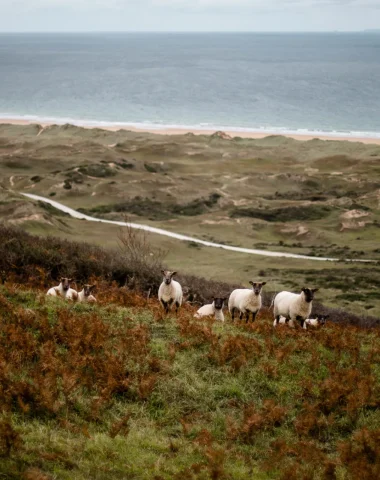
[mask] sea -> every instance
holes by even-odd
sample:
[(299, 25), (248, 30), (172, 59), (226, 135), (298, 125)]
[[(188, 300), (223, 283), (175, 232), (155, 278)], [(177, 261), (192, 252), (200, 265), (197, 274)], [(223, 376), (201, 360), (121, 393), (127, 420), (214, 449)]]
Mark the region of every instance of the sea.
[(105, 33), (45, 34), (0, 34), (0, 119), (17, 119), (44, 122), (69, 123), (96, 126), (132, 126), (149, 129), (174, 128), (304, 134), (322, 134), (336, 136), (380, 137), (380, 33)]

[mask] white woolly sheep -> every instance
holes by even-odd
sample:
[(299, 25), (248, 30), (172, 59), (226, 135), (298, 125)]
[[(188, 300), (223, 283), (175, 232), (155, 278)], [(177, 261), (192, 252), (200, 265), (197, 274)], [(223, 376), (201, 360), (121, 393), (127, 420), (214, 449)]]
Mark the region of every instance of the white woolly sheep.
[(212, 304), (207, 304), (203, 306), (199, 309), (198, 310), (194, 316), (196, 318), (201, 318), (207, 316), (214, 316), (216, 320), (224, 322), (223, 306), (226, 299), (227, 298), (224, 298), (214, 297), (213, 302)]
[(266, 282), (254, 282), (250, 281), (249, 283), (252, 285), (252, 289), (237, 289), (232, 292), (229, 298), (228, 307), (229, 311), (231, 314), (232, 320), (234, 320), (236, 310), (240, 312), (240, 321), (245, 313), (247, 323), (249, 321), (250, 313), (252, 313), (252, 320), (254, 321), (258, 312), (262, 305), (261, 291)]
[(176, 305), (176, 314), (179, 308), (182, 304), (183, 296), (182, 288), (179, 282), (173, 280), (173, 276), (174, 276), (178, 273), (165, 270), (161, 270), (164, 277), (162, 282), (159, 288), (158, 294), (158, 298), (164, 308), (166, 314), (174, 303)]
[(314, 297), (314, 293), (319, 290), (317, 289), (302, 288), (302, 290), (300, 294), (285, 291), (278, 293), (274, 300), (274, 310), (275, 326), (279, 323), (281, 315), (288, 320), (294, 322), (299, 321), (302, 327), (304, 328), (305, 321), (310, 315), (312, 308), (312, 301)]
[(97, 301), (95, 297), (92, 295), (92, 291), (95, 287), (95, 285), (84, 284), (82, 291), (78, 292), (78, 301), (81, 302), (95, 303)]
[(73, 281), (73, 279), (65, 278), (67, 277), (63, 277), (60, 279), (60, 283), (58, 286), (50, 288), (47, 293), (46, 295), (49, 296), (58, 297), (58, 296), (63, 298), (76, 301), (78, 296), (78, 295), (77, 291), (71, 288), (70, 285)]

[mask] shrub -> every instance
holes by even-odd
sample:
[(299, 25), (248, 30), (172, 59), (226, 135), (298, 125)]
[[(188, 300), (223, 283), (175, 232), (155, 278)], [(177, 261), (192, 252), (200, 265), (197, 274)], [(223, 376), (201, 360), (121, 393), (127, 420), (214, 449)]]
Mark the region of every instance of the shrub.
[(151, 173), (157, 173), (157, 171), (158, 171), (156, 166), (152, 165), (153, 164), (144, 163), (144, 166), (147, 171)]
[(78, 172), (82, 173), (82, 174), (90, 176), (99, 178), (103, 178), (110, 177), (116, 175), (116, 172), (108, 166), (100, 164), (91, 164), (93, 165), (83, 166), (79, 167)]
[(341, 443), (339, 447), (340, 453), (340, 458), (342, 462), (346, 467), (353, 478), (359, 478), (363, 480), (372, 480), (376, 478), (380, 478), (380, 429), (374, 430), (369, 430), (366, 428), (356, 431), (348, 441)]
[(37, 175), (32, 177), (31, 176), (31, 180), (36, 183), (40, 182), (40, 181), (44, 178)]
[(101, 205), (90, 209), (80, 209), (78, 210), (89, 215), (98, 214), (105, 214), (114, 212), (119, 213), (126, 213), (146, 217), (152, 220), (166, 220), (179, 215), (190, 216), (194, 216), (202, 214), (215, 205), (220, 197), (218, 193), (213, 193), (207, 198), (196, 199), (186, 204), (163, 203), (149, 198), (144, 198), (137, 196), (132, 199), (116, 204)]
[(230, 216), (233, 217), (249, 217), (256, 218), (270, 222), (304, 221), (309, 221), (318, 220), (328, 216), (333, 211), (333, 207), (322, 205), (310, 205), (308, 206), (300, 206), (277, 208), (272, 209), (242, 208), (236, 208), (231, 211)]

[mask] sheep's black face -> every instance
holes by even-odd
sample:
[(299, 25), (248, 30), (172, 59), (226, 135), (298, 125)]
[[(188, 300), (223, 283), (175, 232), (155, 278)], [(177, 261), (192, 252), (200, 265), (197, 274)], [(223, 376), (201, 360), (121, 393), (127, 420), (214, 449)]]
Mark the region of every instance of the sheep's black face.
[(68, 278), (62, 277), (61, 280), (62, 287), (65, 291), (69, 290), (70, 286), (70, 284), (72, 281), (73, 280)]
[(164, 275), (163, 281), (166, 285), (170, 285), (171, 282), (173, 277), (174, 276), (178, 273), (174, 271), (174, 272), (163, 270), (162, 271), (163, 277)]
[(267, 283), (265, 282), (254, 282), (250, 281), (249, 283), (252, 285), (252, 289), (256, 295), (259, 295), (261, 293), (262, 287)]
[(328, 315), (317, 315), (317, 318), (320, 325), (325, 325), (328, 317), (330, 316)]
[(319, 290), (317, 289), (315, 289), (303, 288), (302, 291), (304, 294), (306, 302), (309, 303), (314, 299), (314, 293)]
[(214, 305), (216, 310), (221, 310), (223, 307), (223, 303), (224, 305), (225, 298), (214, 298)]
[(95, 285), (91, 285), (87, 284), (83, 287), (85, 297), (87, 297), (91, 295), (92, 291), (95, 287)]

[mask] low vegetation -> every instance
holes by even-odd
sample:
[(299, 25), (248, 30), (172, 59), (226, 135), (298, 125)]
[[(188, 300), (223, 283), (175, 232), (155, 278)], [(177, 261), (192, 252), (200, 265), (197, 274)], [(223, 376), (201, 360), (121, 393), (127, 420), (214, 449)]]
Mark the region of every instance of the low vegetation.
[(313, 204), (308, 206), (285, 207), (273, 209), (236, 208), (231, 211), (231, 217), (249, 217), (256, 218), (270, 222), (307, 221), (312, 221), (321, 219), (328, 216), (333, 210), (332, 208), (324, 205)]
[[(119, 251), (110, 252), (84, 243), (70, 242), (56, 238), (37, 238), (15, 228), (0, 227), (0, 400), (0, 476), (12, 479), (37, 480), (134, 478), (162, 480), (177, 479), (225, 480), (229, 479), (372, 480), (380, 476), (380, 329), (359, 327), (375, 327), (375, 319), (353, 317), (343, 311), (329, 311), (333, 320), (324, 327), (308, 330), (272, 327), (271, 293), (254, 323), (232, 322), (228, 314), (225, 323), (192, 317), (199, 306), (185, 304), (177, 316), (165, 315), (155, 296), (166, 251), (154, 250), (142, 232), (126, 228), (119, 236)], [(78, 288), (89, 281), (97, 283), (97, 304), (73, 303), (45, 296), (46, 290), (62, 274), (75, 276)], [(226, 296), (234, 286), (182, 275), (179, 279), (203, 303), (214, 295)], [(321, 314), (324, 307), (316, 305)]]
[(304, 331), (272, 327), (271, 314), (263, 310), (254, 324), (220, 322), (193, 319), (195, 308), (185, 306), (177, 317), (164, 317), (156, 299), (143, 297), (128, 289), (98, 283), (98, 305), (70, 304), (44, 296), (46, 291), (8, 281), (0, 289), (1, 334), (0, 339), (0, 474), (6, 478), (41, 479), (177, 478), (222, 479), (355, 479), (372, 480), (380, 475), (380, 368), (380, 331), (333, 324), (320, 329)]
[[(36, 237), (19, 229), (0, 225), (0, 277), (4, 283), (6, 280), (21, 283), (26, 283), (43, 288), (49, 287), (62, 276), (73, 277), (79, 286), (91, 279), (95, 281), (97, 279), (122, 286), (126, 286), (140, 292), (144, 295), (156, 295), (162, 279), (161, 271), (165, 265), (166, 251), (152, 246), (146, 233), (132, 228), (123, 229), (119, 233), (118, 250), (106, 250), (97, 246), (81, 242), (73, 242), (55, 237)], [(198, 305), (211, 302), (214, 296), (227, 296), (235, 288), (241, 288), (239, 284), (222, 282), (180, 273), (179, 280), (188, 291), (190, 296)], [(344, 292), (350, 291), (353, 296), (357, 294), (354, 288), (361, 288), (363, 292), (372, 287), (378, 271), (374, 270), (372, 279), (365, 275), (366, 271), (362, 271), (362, 280), (356, 285), (356, 270), (343, 279), (332, 270), (327, 269), (320, 272), (317, 283), (314, 270), (307, 270), (303, 272), (308, 283), (312, 285), (327, 283), (331, 288), (340, 289)], [(321, 313), (328, 314), (337, 322), (346, 323), (364, 327), (372, 327), (380, 324), (380, 319), (368, 315), (358, 316), (338, 307), (333, 308), (320, 305), (318, 301), (314, 303)], [(298, 271), (290, 271), (289, 287), (298, 290), (300, 281)], [(264, 306), (270, 306), (274, 292), (269, 283), (263, 295)], [(278, 273), (277, 268), (258, 272), (259, 277), (268, 278), (275, 278)], [(346, 296), (343, 300), (348, 304), (353, 299)], [(369, 295), (368, 300), (370, 305), (373, 298)]]
[[(308, 279), (322, 288), (318, 296), (326, 305), (354, 313), (363, 319), (367, 314), (380, 318), (380, 297), (375, 298), (380, 271), (378, 240), (380, 221), (379, 196), (379, 170), (380, 146), (353, 142), (312, 140), (303, 142), (276, 136), (260, 139), (226, 138), (223, 134), (167, 136), (143, 133), (82, 128), (70, 125), (42, 128), (37, 125), (3, 125), (0, 130), (0, 219), (32, 233), (45, 236), (52, 235), (79, 241), (95, 242), (107, 249), (115, 249), (116, 227), (101, 223), (95, 224), (58, 215), (57, 211), (21, 196), (16, 192), (30, 192), (52, 198), (74, 209), (113, 220), (124, 220), (125, 216), (134, 221), (220, 244), (340, 259), (370, 259), (377, 263), (351, 265), (343, 261), (328, 263), (304, 260), (275, 260), (268, 257), (248, 256), (226, 252), (221, 263), (220, 251), (170, 239), (158, 235), (154, 236), (155, 247), (170, 250), (166, 261), (182, 273), (187, 272), (231, 283), (245, 284), (260, 271), (268, 272), (266, 278), (273, 289), (300, 289)], [(330, 281), (324, 269), (336, 280)]]
[(206, 212), (211, 208), (216, 205), (220, 197), (219, 193), (213, 193), (207, 198), (196, 199), (186, 204), (168, 203), (164, 203), (148, 198), (143, 198), (138, 196), (130, 200), (114, 204), (99, 205), (90, 209), (78, 209), (83, 213), (91, 215), (102, 215), (110, 213), (122, 213), (130, 215), (136, 215), (153, 220), (167, 220), (175, 217), (179, 215), (188, 216), (193, 216), (200, 215)]

